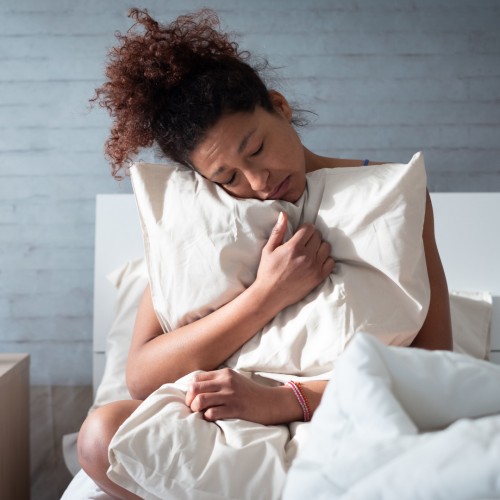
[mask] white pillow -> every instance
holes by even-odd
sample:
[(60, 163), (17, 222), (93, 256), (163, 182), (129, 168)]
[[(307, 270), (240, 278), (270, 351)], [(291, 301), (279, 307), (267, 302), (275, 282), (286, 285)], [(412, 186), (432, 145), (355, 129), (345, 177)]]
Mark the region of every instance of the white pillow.
[(285, 376), (328, 378), (336, 360), (356, 332), (375, 334), (387, 344), (409, 345), (417, 333), (427, 313), (429, 290), (422, 239), (426, 185), (425, 167), (422, 155), (418, 152), (409, 163), (319, 170), (308, 174), (306, 191), (296, 203), (233, 198), (218, 186), (185, 167), (140, 163), (131, 168), (132, 181), (143, 228), (153, 302), (158, 318), (166, 332), (209, 314), (242, 292), (255, 278), (262, 250), (281, 210), (287, 211), (289, 238), (303, 222), (313, 222), (332, 246), (332, 253), (337, 262), (336, 269), (324, 282), (301, 301), (285, 309), (227, 362), (228, 366), (247, 371), (262, 372), (280, 381)]
[(489, 359), (490, 339), (490, 328), (492, 313), (493, 302), (491, 294), (487, 292), (476, 292), (452, 291), (450, 294), (450, 307), (453, 337), (453, 347), (454, 351), (470, 355), (476, 358), (483, 359)]

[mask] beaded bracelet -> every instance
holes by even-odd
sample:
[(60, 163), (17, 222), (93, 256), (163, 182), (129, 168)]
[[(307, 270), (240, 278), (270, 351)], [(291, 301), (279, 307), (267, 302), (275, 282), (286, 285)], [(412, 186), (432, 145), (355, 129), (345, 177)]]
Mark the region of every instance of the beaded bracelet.
[(304, 393), (300, 383), (292, 381), (289, 381), (285, 384), (291, 387), (302, 409), (303, 413), (303, 422), (307, 422), (311, 420), (312, 413), (310, 405), (308, 400)]

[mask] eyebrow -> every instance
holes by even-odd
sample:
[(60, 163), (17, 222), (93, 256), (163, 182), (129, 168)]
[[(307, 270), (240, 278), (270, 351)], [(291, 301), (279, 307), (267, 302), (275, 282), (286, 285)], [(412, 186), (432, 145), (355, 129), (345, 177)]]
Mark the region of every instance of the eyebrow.
[[(256, 128), (255, 128), (251, 130), (243, 137), (243, 138), (240, 143), (238, 149), (238, 154), (241, 154), (245, 149), (249, 140), (256, 130)], [(221, 174), (225, 172), (226, 168), (227, 167), (221, 166), (210, 176), (211, 181), (212, 180), (217, 177)]]
[(246, 134), (240, 143), (238, 150), (238, 153), (241, 154), (244, 150), (245, 149), (249, 139), (255, 133), (256, 129), (257, 128), (254, 128)]

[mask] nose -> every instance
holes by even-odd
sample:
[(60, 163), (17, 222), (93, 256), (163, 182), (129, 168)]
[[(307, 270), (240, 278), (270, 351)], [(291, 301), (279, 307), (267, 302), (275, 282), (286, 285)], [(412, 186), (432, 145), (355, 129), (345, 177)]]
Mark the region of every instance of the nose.
[(261, 168), (250, 168), (245, 172), (245, 176), (250, 186), (253, 191), (266, 191), (269, 175), (269, 171), (265, 169)]

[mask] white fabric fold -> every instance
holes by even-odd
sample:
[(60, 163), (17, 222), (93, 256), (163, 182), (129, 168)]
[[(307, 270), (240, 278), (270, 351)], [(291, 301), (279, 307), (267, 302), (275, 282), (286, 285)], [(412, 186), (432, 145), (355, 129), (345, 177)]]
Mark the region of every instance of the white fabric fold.
[[(221, 420), (216, 422), (207, 422), (200, 413), (193, 413), (184, 403), (186, 387), (190, 374), (174, 384), (166, 384), (149, 396), (118, 430), (109, 447), (110, 468), (108, 474), (111, 479), (143, 498), (181, 499), (241, 499), (270, 500), (279, 498), (290, 460), (288, 453), (295, 453), (299, 446), (292, 438), (288, 426), (267, 426), (238, 419)], [(297, 429), (307, 424), (293, 425), (293, 431), (297, 434)], [(304, 432), (298, 432), (299, 439), (305, 439)]]
[(335, 377), (328, 386), (320, 406), (314, 415), (307, 444), (291, 467), (284, 490), (283, 500), (302, 499), (306, 496), (321, 499), (419, 499), (424, 498), (483, 499), (500, 498), (500, 367), (462, 354), (387, 347), (371, 336), (361, 334), (355, 338), (337, 365)]

